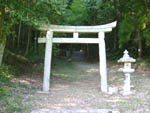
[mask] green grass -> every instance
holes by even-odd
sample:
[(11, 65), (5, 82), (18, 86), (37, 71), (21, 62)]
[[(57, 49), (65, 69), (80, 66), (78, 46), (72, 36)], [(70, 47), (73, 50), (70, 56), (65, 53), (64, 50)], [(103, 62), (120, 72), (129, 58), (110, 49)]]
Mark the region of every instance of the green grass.
[(138, 109), (139, 108), (143, 108), (144, 107), (144, 103), (141, 99), (137, 98), (133, 98), (129, 100), (124, 103), (123, 101), (123, 103), (121, 102), (118, 103), (120, 111), (120, 112), (124, 112), (129, 110), (133, 111)]
[[(15, 74), (15, 73), (12, 67), (6, 65), (2, 65), (0, 68), (0, 111), (1, 109), (0, 113), (23, 113), (23, 112), (28, 110), (32, 107), (30, 106), (32, 105), (24, 104), (24, 101), (26, 101), (25, 97), (24, 99), (24, 95), (27, 91), (28, 94), (33, 93), (31, 92), (35, 89), (32, 89), (27, 85), (23, 83), (15, 82), (11, 82), (11, 78), (16, 75)], [(28, 103), (30, 103), (29, 101)]]
[(60, 77), (64, 79), (70, 80), (74, 80), (78, 78), (80, 73), (78, 70), (77, 66), (76, 65), (76, 64), (69, 62), (61, 60), (58, 61), (57, 59), (56, 65), (52, 68), (52, 75), (55, 76)]
[[(52, 71), (52, 76), (60, 77), (64, 79), (73, 81), (80, 80), (84, 79), (84, 77), (88, 77), (92, 75), (89, 73), (88, 74), (88, 70), (87, 68), (83, 66), (79, 66), (79, 64), (74, 62), (69, 62), (62, 60), (57, 60), (54, 62), (56, 62), (54, 66), (53, 64)], [(95, 76), (94, 74), (91, 76)]]
[[(29, 98), (24, 98), (24, 94), (25, 96), (28, 92), (28, 96), (31, 92), (31, 94), (33, 93), (32, 90), (35, 90), (30, 88), (25, 84), (19, 83), (9, 83), (9, 88), (8, 86), (6, 90), (6, 88), (2, 88), (4, 89), (0, 91), (3, 91), (1, 92), (0, 101), (1, 105), (0, 107), (4, 109), (5, 110), (1, 112), (10, 113), (19, 113), (23, 112), (22, 113), (31, 109), (32, 105), (31, 107), (30, 102), (34, 100), (35, 99), (31, 97)], [(24, 104), (25, 101), (27, 101), (27, 104)]]

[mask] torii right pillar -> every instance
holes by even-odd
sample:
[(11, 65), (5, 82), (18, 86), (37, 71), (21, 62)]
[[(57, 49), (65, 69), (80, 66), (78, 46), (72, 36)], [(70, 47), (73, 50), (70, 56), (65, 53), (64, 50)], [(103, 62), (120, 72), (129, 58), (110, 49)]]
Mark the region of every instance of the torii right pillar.
[(101, 90), (102, 92), (107, 93), (108, 91), (107, 75), (107, 71), (106, 58), (106, 54), (105, 43), (105, 39), (104, 41), (105, 37), (105, 33), (103, 32), (99, 32), (98, 35), (99, 41), (100, 39), (99, 48), (99, 58), (100, 62), (99, 60), (100, 64), (100, 69), (101, 83)]

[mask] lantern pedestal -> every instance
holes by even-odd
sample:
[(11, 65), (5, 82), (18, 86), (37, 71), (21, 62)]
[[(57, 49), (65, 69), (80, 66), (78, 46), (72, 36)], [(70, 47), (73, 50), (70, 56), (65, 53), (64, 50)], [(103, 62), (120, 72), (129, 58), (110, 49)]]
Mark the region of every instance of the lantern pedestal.
[(133, 62), (137, 61), (128, 55), (128, 51), (126, 50), (125, 49), (123, 57), (118, 60), (118, 62), (120, 62), (124, 63), (124, 67), (119, 69), (119, 71), (123, 72), (125, 76), (124, 84), (123, 91), (119, 92), (123, 95), (128, 95), (132, 94), (131, 90), (130, 81), (131, 83), (130, 78), (130, 73), (133, 73), (134, 71), (135, 70), (131, 68), (131, 62)]
[(130, 78), (130, 73), (134, 72), (134, 69), (123, 69), (123, 70), (125, 77), (124, 84), (123, 91), (119, 92), (123, 95), (128, 95), (132, 94), (131, 89), (130, 81), (131, 83)]

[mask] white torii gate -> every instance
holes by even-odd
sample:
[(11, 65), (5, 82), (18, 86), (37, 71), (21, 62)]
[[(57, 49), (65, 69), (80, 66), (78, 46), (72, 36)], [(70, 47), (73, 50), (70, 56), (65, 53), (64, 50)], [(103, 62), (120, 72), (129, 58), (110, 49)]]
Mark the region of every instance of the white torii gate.
[[(101, 84), (101, 91), (106, 93), (108, 92), (107, 75), (106, 57), (105, 42), (105, 32), (109, 32), (112, 31), (112, 28), (116, 27), (117, 21), (110, 23), (109, 24), (93, 26), (72, 26), (54, 25), (47, 25), (40, 28), (40, 30), (44, 30), (48, 32), (47, 33), (46, 37), (42, 38), (38, 38), (38, 43), (46, 43), (45, 58), (44, 65), (44, 69), (43, 86), (43, 92), (47, 92), (49, 91), (50, 83), (51, 64), (52, 50), (52, 43), (88, 43), (99, 44), (99, 52), (100, 66)], [(57, 38), (53, 37), (53, 32), (60, 32), (73, 33), (73, 38)], [(79, 38), (79, 33), (98, 33), (98, 38)]]

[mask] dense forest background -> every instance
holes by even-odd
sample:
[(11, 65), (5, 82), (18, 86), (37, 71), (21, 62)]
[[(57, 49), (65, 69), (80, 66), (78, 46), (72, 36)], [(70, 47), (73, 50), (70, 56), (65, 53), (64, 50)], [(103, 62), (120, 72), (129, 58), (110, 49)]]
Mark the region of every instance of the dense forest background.
[[(3, 50), (4, 52), (4, 58), (10, 56), (24, 58), (29, 58), (32, 60), (36, 59), (42, 51), (44, 52), (44, 47), (37, 43), (37, 38), (41, 36), (45, 35), (45, 33), (38, 30), (38, 27), (44, 24), (50, 24), (73, 25), (96, 25), (109, 23), (116, 20), (118, 22), (117, 27), (113, 31), (113, 32), (106, 35), (107, 49), (107, 53), (112, 57), (117, 58), (124, 49), (128, 49), (133, 56), (140, 58), (149, 57), (150, 53), (149, 54), (150, 42), (150, 0), (129, 0), (125, 1), (119, 0), (108, 0), (110, 1), (104, 0), (20, 0), (1, 0), (0, 3), (0, 54), (1, 54), (0, 58), (2, 62)], [(97, 57), (97, 45), (84, 45), (85, 51), (89, 58)], [(80, 48), (81, 45), (61, 45), (61, 48), (58, 44), (54, 46), (54, 52), (56, 57), (60, 54), (56, 54), (61, 51), (62, 46), (66, 51), (66, 48), (73, 49)], [(66, 33), (62, 35), (67, 35)]]
[[(139, 59), (145, 59), (149, 60), (150, 52), (149, 54), (150, 44), (150, 0), (125, 0), (127, 1), (119, 0), (64, 0), (4, 0), (0, 0), (0, 64), (2, 63), (2, 59), (4, 60), (4, 64), (14, 64), (16, 61), (11, 59), (16, 59), (20, 61), (27, 62), (31, 62), (43, 60), (44, 56), (44, 45), (38, 44), (37, 39), (38, 37), (47, 35), (42, 31), (38, 30), (39, 26), (46, 24), (71, 25), (97, 25), (109, 23), (113, 21), (117, 21), (117, 27), (110, 33), (106, 34), (107, 55), (109, 59), (116, 59), (120, 57), (125, 49), (129, 50), (131, 55)], [(68, 56), (71, 56), (73, 50), (78, 50), (83, 49), (86, 54), (86, 58), (91, 60), (94, 59), (98, 59), (98, 52), (97, 45), (88, 44), (84, 45), (64, 44), (60, 45), (56, 43), (53, 47), (54, 57)], [(97, 34), (83, 34), (83, 36), (92, 37), (93, 35), (97, 36)], [(66, 36), (71, 34), (53, 34), (57, 36), (62, 35)]]

